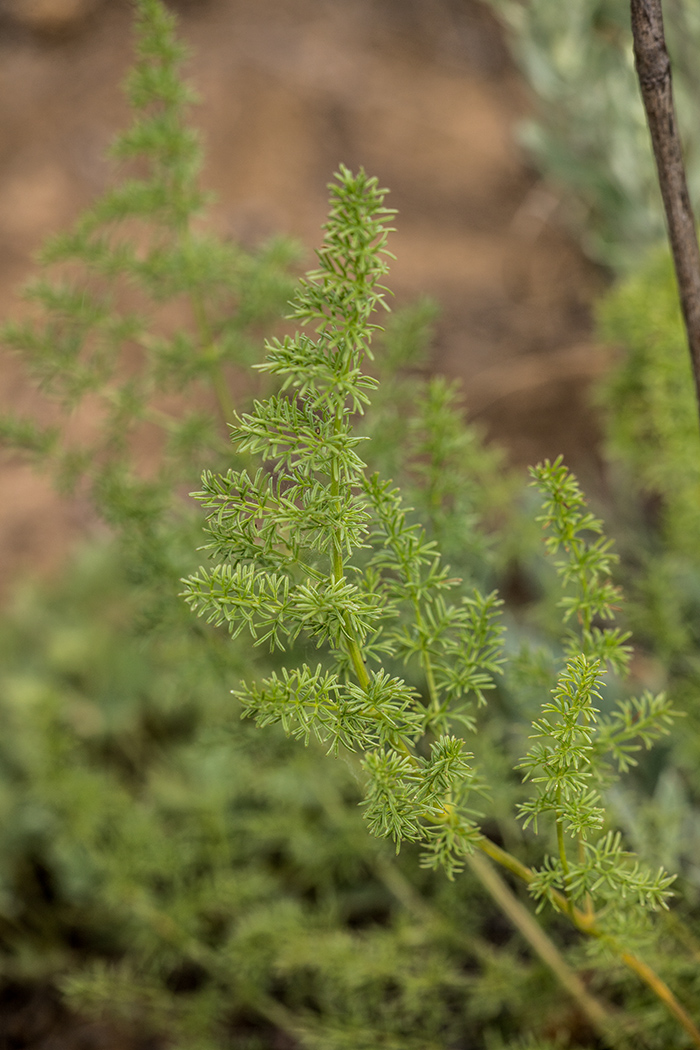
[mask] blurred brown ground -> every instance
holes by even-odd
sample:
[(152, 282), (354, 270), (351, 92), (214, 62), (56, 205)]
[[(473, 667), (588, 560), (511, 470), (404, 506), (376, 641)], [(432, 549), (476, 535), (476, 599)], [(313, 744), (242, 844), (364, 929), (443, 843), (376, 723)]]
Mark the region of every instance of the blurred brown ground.
[[(194, 118), (203, 130), (206, 152), (205, 183), (219, 196), (214, 215), (222, 232), (251, 245), (277, 231), (297, 235), (312, 249), (325, 214), (328, 180), (340, 162), (376, 173), (400, 213), (391, 246), (397, 257), (390, 279), (399, 303), (426, 292), (439, 301), (442, 311), (433, 352), (433, 369), (462, 378), (469, 410), (521, 465), (561, 453), (585, 478), (598, 471), (596, 422), (587, 404), (587, 389), (604, 362), (591, 340), (590, 303), (605, 281), (559, 226), (557, 193), (542, 183), (514, 143), (514, 127), (531, 109), (529, 95), (508, 56), (500, 27), (489, 11), (473, 0), (180, 0), (181, 31), (193, 50), (189, 72), (203, 100)], [(67, 226), (111, 180), (104, 150), (128, 116), (120, 85), (130, 62), (130, 6), (127, 0), (0, 0), (0, 311), (4, 317), (17, 312), (17, 288), (32, 270), (31, 255), (47, 234)], [(86, 526), (87, 508), (59, 501), (46, 481), (6, 455), (0, 461), (0, 578), (2, 589), (24, 572), (57, 566), (70, 543)], [(30, 411), (38, 404), (17, 363), (5, 355), (0, 360), (2, 402)]]

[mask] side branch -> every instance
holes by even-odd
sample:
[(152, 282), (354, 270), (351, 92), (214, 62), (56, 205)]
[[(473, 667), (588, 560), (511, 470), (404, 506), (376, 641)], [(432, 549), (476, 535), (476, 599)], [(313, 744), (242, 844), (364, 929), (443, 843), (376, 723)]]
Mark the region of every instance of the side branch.
[(621, 1020), (610, 1013), (608, 1009), (590, 993), (581, 979), (568, 965), (549, 937), (487, 861), (474, 852), (468, 859), (469, 866), (499, 906), (542, 960), (553, 972), (562, 985), (571, 996), (596, 1032), (600, 1035), (608, 1046), (614, 1046), (616, 1042), (614, 1033)]
[[(643, 981), (679, 1022), (691, 1038), (696, 1047), (700, 1047), (700, 1031), (690, 1016), (663, 980), (645, 963), (632, 953), (628, 952), (611, 937), (605, 934), (595, 922), (595, 916), (585, 913), (570, 905), (564, 895), (555, 890), (551, 895), (552, 900), (564, 914), (568, 915), (579, 931), (593, 937), (606, 940), (610, 947), (614, 949), (621, 961)], [(532, 880), (534, 872), (485, 836), (476, 843), (479, 849), (494, 861), (514, 874), (528, 885)]]
[(692, 206), (690, 201), (672, 91), (671, 65), (665, 42), (661, 0), (631, 0), (631, 18), (636, 68), (651, 137), (679, 289), (679, 293), (693, 369), (698, 406), (700, 411), (700, 255)]

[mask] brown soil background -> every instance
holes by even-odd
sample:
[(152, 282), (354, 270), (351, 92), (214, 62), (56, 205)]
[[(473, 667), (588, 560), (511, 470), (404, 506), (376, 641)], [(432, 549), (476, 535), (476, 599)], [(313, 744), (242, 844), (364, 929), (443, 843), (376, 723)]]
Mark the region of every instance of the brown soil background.
[[(597, 473), (597, 427), (586, 397), (591, 380), (604, 365), (591, 340), (590, 303), (605, 281), (562, 229), (557, 192), (544, 184), (515, 144), (514, 128), (533, 109), (530, 97), (508, 55), (501, 28), (489, 10), (473, 0), (180, 0), (181, 32), (193, 51), (188, 71), (203, 100), (193, 117), (202, 129), (206, 150), (205, 184), (219, 196), (214, 216), (222, 232), (251, 245), (275, 232), (292, 233), (311, 248), (319, 242), (330, 177), (341, 161), (354, 169), (361, 164), (391, 190), (390, 203), (399, 209), (391, 282), (399, 303), (427, 292), (442, 309), (433, 351), (433, 369), (462, 378), (468, 409), (521, 465), (563, 452), (570, 465), (587, 477)], [(32, 271), (32, 255), (46, 235), (67, 226), (108, 184), (113, 173), (104, 151), (129, 116), (120, 86), (132, 58), (129, 0), (0, 0), (0, 313), (6, 317), (17, 313), (17, 290)], [(87, 528), (85, 507), (59, 501), (46, 481), (6, 454), (0, 462), (0, 588), (24, 574), (56, 567), (73, 539)], [(1, 402), (33, 412), (40, 404), (14, 358), (0, 357)]]

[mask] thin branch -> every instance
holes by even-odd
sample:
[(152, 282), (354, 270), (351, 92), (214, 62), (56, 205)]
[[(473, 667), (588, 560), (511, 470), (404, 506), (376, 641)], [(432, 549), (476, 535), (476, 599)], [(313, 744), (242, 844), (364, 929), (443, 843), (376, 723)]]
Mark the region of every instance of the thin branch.
[(631, 17), (636, 68), (650, 132), (679, 289), (679, 293), (693, 369), (698, 406), (700, 411), (700, 255), (692, 206), (690, 201), (672, 91), (671, 65), (665, 42), (661, 0), (631, 0)]
[[(534, 951), (551, 970), (564, 988), (571, 996), (594, 1030), (600, 1035), (607, 1046), (620, 1047), (627, 1044), (622, 1034), (624, 1019), (593, 996), (578, 975), (573, 971), (549, 937), (521, 903), (487, 860), (473, 854), (466, 859), (472, 871)], [(449, 918), (428, 904), (399, 869), (382, 853), (378, 853), (374, 861), (375, 871), (395, 898), (420, 921), (449, 929), (455, 940), (471, 950), (475, 942), (456, 928)]]
[(475, 853), (468, 857), (468, 863), (473, 872), (539, 957), (553, 972), (561, 984), (573, 999), (594, 1030), (602, 1037), (607, 1046), (627, 1045), (622, 1029), (622, 1018), (614, 1016), (603, 1004), (590, 993), (581, 979), (569, 966), (554, 944), (539, 924), (521, 903), (487, 860)]
[[(596, 923), (596, 916), (570, 906), (566, 898), (558, 891), (552, 891), (550, 897), (560, 910), (569, 916), (576, 927), (583, 933), (605, 941), (624, 963), (631, 970), (645, 983), (680, 1023), (690, 1036), (695, 1046), (700, 1048), (700, 1031), (690, 1016), (663, 980), (645, 963), (632, 953), (628, 952), (611, 936), (605, 933)], [(534, 872), (489, 839), (484, 836), (476, 844), (481, 851), (529, 885), (534, 877)]]

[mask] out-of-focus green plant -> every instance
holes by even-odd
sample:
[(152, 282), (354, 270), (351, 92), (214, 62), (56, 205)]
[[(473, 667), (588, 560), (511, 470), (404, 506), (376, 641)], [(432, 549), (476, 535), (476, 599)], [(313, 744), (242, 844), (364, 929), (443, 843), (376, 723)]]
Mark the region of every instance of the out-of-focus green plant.
[[(116, 140), (111, 155), (121, 166), (119, 181), (81, 216), (71, 231), (53, 236), (40, 253), (41, 274), (24, 291), (29, 307), (22, 321), (7, 323), (0, 333), (0, 342), (18, 354), (47, 399), (38, 421), (6, 412), (0, 418), (2, 443), (26, 453), (64, 489), (82, 494), (131, 547), (133, 574), (167, 589), (178, 577), (188, 544), (180, 541), (192, 515), (182, 498), (182, 484), (202, 463), (225, 453), (225, 424), (233, 412), (233, 389), (241, 387), (240, 366), (249, 359), (260, 325), (277, 319), (290, 293), (290, 267), (300, 254), (293, 242), (279, 238), (253, 253), (207, 229), (207, 197), (199, 186), (200, 145), (186, 118), (195, 96), (181, 74), (186, 52), (174, 34), (174, 18), (159, 0), (137, 0), (136, 5), (136, 61), (126, 86), (134, 120)], [(146, 446), (150, 456), (135, 451)]]
[[(684, 768), (685, 794), (698, 792), (696, 744), (700, 708), (697, 704), (700, 600), (700, 434), (692, 374), (671, 260), (666, 248), (653, 254), (641, 268), (606, 296), (599, 310), (601, 336), (617, 347), (620, 357), (598, 389), (598, 399), (605, 414), (608, 446), (616, 478), (626, 495), (627, 512), (622, 514), (624, 557), (632, 598), (628, 612), (643, 648), (656, 660), (656, 679), (667, 679), (691, 721), (675, 739), (675, 749), (668, 761), (678, 775), (679, 764)], [(677, 841), (676, 854), (697, 854), (695, 820), (689, 805), (684, 805), (682, 824), (687, 830)]]
[(657, 250), (645, 264), (607, 296), (599, 308), (600, 332), (605, 340), (625, 353), (600, 385), (598, 399), (606, 412), (608, 445), (613, 456), (626, 462), (639, 490), (663, 498), (659, 508), (664, 538), (668, 551), (697, 561), (698, 551), (696, 540), (700, 527), (700, 431), (692, 384), (692, 371), (684, 336), (675, 276), (667, 249)]
[[(0, 708), (5, 729), (0, 750), (0, 969), (13, 980), (53, 979), (80, 1010), (142, 1029), (181, 1047), (273, 1047), (283, 1036), (301, 1047), (377, 1046), (438, 1047), (468, 1031), (538, 1026), (533, 993), (538, 986), (549, 1003), (558, 1001), (556, 986), (539, 965), (518, 958), (518, 944), (508, 942), (495, 959), (469, 892), (417, 894), (411, 880), (421, 878), (411, 857), (399, 871), (389, 845), (367, 837), (358, 805), (359, 797), (351, 771), (313, 746), (300, 750), (279, 733), (262, 734), (231, 715), (230, 678), (245, 672), (245, 659), (223, 634), (192, 630), (192, 619), (145, 636), (133, 630), (141, 598), (125, 577), (124, 555), (105, 547), (83, 551), (62, 585), (27, 593), (0, 625)], [(451, 929), (450, 915), (465, 912), (461, 933)]]
[[(535, 115), (521, 127), (521, 138), (545, 176), (558, 186), (566, 202), (566, 211), (584, 248), (595, 258), (617, 269), (634, 267), (640, 252), (664, 237), (663, 211), (643, 108), (634, 71), (628, 0), (487, 0), (508, 28), (512, 49), (534, 92)], [(700, 8), (691, 0), (669, 0), (665, 6), (667, 39), (673, 67), (674, 88), (687, 165), (689, 185), (693, 199), (700, 193), (700, 136), (697, 131), (696, 102), (700, 85), (696, 57), (700, 42)]]

